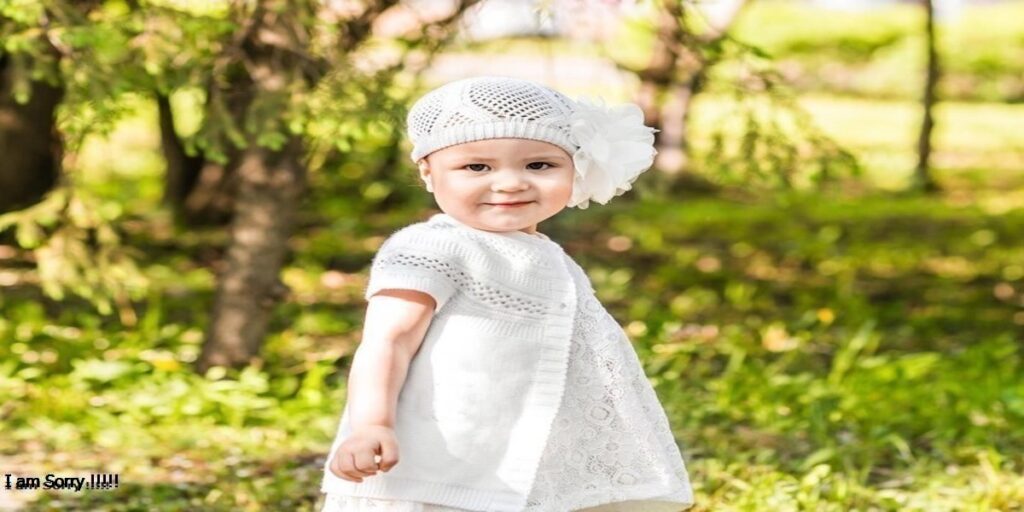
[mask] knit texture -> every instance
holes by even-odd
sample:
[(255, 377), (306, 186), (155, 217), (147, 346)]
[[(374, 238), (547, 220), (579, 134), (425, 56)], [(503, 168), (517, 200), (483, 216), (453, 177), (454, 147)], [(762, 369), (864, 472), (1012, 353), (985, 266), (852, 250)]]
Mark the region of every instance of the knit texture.
[(408, 136), (414, 146), (410, 156), (414, 162), (434, 151), (457, 144), (495, 138), (520, 138), (544, 141), (560, 146), (571, 155), (579, 147), (571, 141), (569, 119), (574, 109), (572, 100), (557, 91), (530, 81), (505, 77), (482, 76), (451, 82), (429, 92), (419, 99), (410, 110), (407, 117)]
[(370, 498), (347, 496), (335, 494), (328, 494), (320, 512), (466, 512), (470, 509), (465, 509), (405, 500), (390, 500), (378, 498)]
[[(443, 213), (402, 230), (386, 240), (374, 262), (365, 296), (387, 287), (413, 288), (433, 295), (440, 306), (413, 364), (399, 399), (398, 423), (401, 462), (390, 472), (367, 478), (360, 484), (340, 480), (325, 468), (324, 491), (332, 494), (333, 510), (362, 510), (373, 506), (373, 498), (435, 504), (472, 510), (520, 510), (561, 512), (621, 501), (620, 510), (675, 512), (694, 501), (687, 474), (668, 421), (625, 333), (598, 301), (583, 270), (550, 239), (520, 232), (492, 233), (465, 226)], [(554, 339), (544, 337), (551, 318), (571, 319), (571, 329)], [(533, 439), (516, 439), (521, 425), (535, 432)], [(346, 434), (345, 416), (331, 454)], [(551, 360), (542, 356), (545, 339), (559, 346), (548, 346)], [(418, 503), (392, 503), (414, 511)], [(423, 422), (407, 421), (411, 415), (427, 418)], [(527, 398), (550, 395), (551, 401)], [(340, 496), (361, 496), (345, 502)], [(560, 300), (556, 290), (569, 292)], [(398, 473), (402, 467), (419, 472)], [(471, 327), (456, 331), (455, 324)], [(420, 431), (402, 425), (419, 425)]]

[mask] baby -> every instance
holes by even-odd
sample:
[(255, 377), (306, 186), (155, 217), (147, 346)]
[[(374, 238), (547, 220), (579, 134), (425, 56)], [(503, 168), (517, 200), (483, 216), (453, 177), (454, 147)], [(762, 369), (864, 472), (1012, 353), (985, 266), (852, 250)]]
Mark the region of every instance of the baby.
[(557, 243), (538, 231), (538, 224), (568, 207), (586, 208), (591, 200), (603, 204), (624, 192), (654, 161), (653, 135), (636, 104), (610, 108), (583, 99), (575, 101), (541, 84), (506, 77), (484, 76), (451, 82), (422, 96), (408, 113), (408, 128), (419, 173), (442, 212), (389, 235), (374, 258), (365, 294), (368, 304), (361, 344), (356, 352), (349, 377), (348, 400), (327, 462), (321, 489), (328, 496), (323, 511), (418, 511), (677, 512), (693, 505), (692, 490), (684, 463), (664, 412), (626, 334), (598, 300), (586, 274)]

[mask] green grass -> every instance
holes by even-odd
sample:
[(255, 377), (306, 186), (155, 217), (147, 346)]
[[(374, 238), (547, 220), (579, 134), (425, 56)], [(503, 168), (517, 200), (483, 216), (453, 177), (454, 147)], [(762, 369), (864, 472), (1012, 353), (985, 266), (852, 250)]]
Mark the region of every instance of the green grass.
[[(664, 403), (690, 467), (701, 510), (1011, 510), (1023, 500), (1024, 366), (1019, 344), (1024, 327), (1024, 242), (1024, 209), (994, 215), (974, 206), (956, 207), (936, 199), (884, 196), (819, 201), (809, 198), (746, 205), (724, 201), (614, 203), (603, 209), (564, 212), (541, 228), (563, 243), (588, 271), (603, 302), (629, 332)], [(317, 498), (318, 471), (344, 401), (344, 369), (358, 340), (365, 274), (337, 272), (314, 250), (284, 273), (296, 295), (273, 314), (274, 329), (261, 366), (236, 374), (195, 376), (187, 368), (197, 353), (210, 296), (209, 278), (182, 280), (175, 274), (195, 264), (173, 252), (151, 251), (146, 266), (160, 290), (141, 306), (138, 325), (123, 328), (71, 301), (56, 305), (39, 299), (30, 286), (7, 288), (0, 298), (0, 395), (6, 405), (0, 449), (8, 463), (38, 473), (119, 472), (124, 486), (119, 490), (79, 495), (40, 494), (35, 509), (171, 510), (193, 508), (216, 510), (311, 510)], [(300, 244), (334, 243), (327, 225), (299, 234)], [(632, 249), (623, 253), (610, 249), (610, 237), (628, 237)], [(132, 241), (146, 248), (147, 234), (140, 231)], [(181, 236), (183, 247), (200, 242)]]

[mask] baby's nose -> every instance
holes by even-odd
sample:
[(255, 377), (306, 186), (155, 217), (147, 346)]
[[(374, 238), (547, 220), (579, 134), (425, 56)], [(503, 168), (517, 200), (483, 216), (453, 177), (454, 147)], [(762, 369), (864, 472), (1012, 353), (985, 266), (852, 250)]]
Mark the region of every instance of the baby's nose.
[(497, 173), (493, 187), (495, 191), (508, 190), (519, 190), (528, 185), (528, 181), (519, 172), (513, 171)]

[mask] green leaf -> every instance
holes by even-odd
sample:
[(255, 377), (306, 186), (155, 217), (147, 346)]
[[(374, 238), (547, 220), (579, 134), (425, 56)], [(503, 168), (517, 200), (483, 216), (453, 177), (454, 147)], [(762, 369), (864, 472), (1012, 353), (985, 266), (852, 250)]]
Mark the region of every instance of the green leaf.
[(27, 249), (34, 249), (40, 245), (45, 235), (44, 231), (41, 228), (33, 219), (23, 216), (18, 221), (18, 226), (16, 238), (20, 246)]

